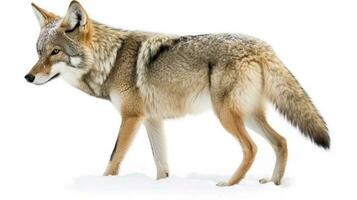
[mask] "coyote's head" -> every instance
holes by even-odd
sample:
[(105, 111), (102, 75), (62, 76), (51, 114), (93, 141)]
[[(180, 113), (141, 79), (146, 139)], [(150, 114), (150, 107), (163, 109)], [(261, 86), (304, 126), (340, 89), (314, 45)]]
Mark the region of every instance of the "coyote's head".
[(37, 51), (39, 58), (38, 62), (33, 67), (29, 73), (24, 77), (27, 81), (38, 85), (46, 83), (56, 77), (60, 76), (70, 82), (75, 82), (80, 77), (88, 71), (85, 63), (91, 61), (90, 43), (93, 26), (87, 14), (81, 5), (76, 1), (72, 1), (68, 9), (67, 13), (63, 18), (58, 16), (39, 7), (34, 4), (32, 6), (41, 28), (40, 34), (37, 43)]

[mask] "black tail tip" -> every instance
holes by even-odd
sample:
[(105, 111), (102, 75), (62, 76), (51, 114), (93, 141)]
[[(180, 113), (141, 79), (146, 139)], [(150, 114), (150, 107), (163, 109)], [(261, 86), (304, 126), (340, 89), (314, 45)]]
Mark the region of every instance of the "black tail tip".
[(314, 139), (314, 143), (315, 143), (320, 147), (324, 148), (326, 150), (330, 149), (330, 137), (327, 135), (322, 135), (324, 136), (316, 137)]

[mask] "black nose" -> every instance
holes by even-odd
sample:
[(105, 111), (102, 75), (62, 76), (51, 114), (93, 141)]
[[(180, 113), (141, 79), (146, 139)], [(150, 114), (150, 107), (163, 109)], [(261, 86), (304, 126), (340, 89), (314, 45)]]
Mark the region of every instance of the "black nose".
[(34, 80), (35, 78), (36, 77), (31, 74), (28, 74), (24, 77), (28, 82), (32, 83)]

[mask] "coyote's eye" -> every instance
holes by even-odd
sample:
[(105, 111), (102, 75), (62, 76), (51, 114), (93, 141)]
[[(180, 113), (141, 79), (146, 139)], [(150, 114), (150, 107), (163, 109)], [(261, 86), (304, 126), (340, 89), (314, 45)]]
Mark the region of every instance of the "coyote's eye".
[(53, 52), (52, 50), (51, 55), (55, 55), (59, 53), (61, 51), (58, 49), (53, 49)]

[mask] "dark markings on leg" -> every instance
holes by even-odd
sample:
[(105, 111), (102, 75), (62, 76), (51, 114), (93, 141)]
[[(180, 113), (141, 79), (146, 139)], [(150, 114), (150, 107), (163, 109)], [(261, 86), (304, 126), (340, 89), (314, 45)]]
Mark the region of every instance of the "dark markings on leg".
[(117, 147), (118, 140), (116, 140), (114, 148), (110, 157), (110, 161), (112, 161), (114, 155)]

